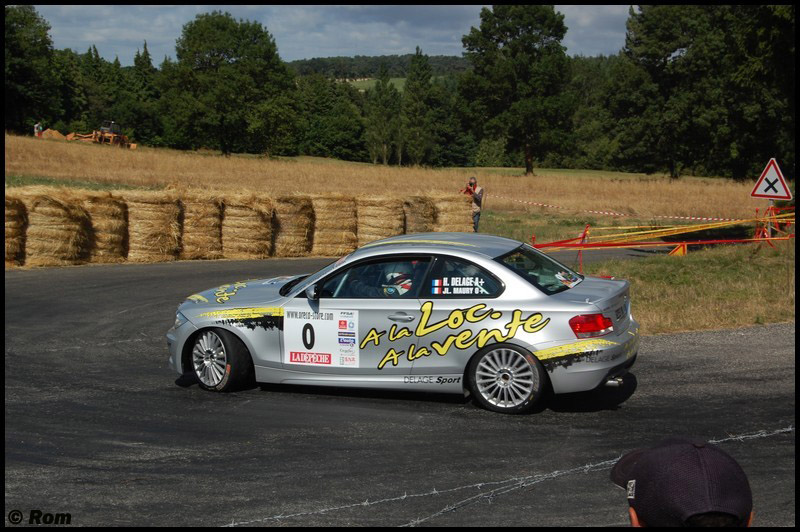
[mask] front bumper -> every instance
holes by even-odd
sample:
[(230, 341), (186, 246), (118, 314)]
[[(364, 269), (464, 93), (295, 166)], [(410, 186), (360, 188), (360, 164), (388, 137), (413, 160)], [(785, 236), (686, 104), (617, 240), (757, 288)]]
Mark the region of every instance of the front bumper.
[(197, 329), (191, 322), (187, 321), (177, 328), (172, 328), (166, 333), (166, 337), (169, 354), (169, 366), (176, 372), (181, 375), (184, 373), (182, 358), (183, 348), (187, 341)]
[(567, 393), (588, 391), (596, 388), (611, 378), (619, 377), (625, 374), (635, 361), (638, 351), (640, 339), (638, 324), (631, 318), (629, 328), (614, 336), (607, 336), (544, 348), (534, 353), (548, 372), (554, 393)]

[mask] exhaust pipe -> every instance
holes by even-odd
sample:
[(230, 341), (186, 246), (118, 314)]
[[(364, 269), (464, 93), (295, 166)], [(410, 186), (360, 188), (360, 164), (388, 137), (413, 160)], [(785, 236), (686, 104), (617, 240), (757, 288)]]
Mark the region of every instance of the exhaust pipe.
[(621, 387), (623, 383), (623, 378), (619, 377), (615, 377), (617, 378), (613, 378), (606, 381), (605, 386), (610, 387)]

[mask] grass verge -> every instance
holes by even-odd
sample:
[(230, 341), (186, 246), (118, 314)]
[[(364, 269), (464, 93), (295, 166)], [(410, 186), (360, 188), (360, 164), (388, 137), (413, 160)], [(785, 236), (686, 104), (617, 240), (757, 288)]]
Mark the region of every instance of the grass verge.
[(641, 323), (643, 334), (650, 334), (740, 327), (758, 324), (793, 321), (795, 317), (795, 242), (777, 242), (775, 250), (765, 244), (725, 246), (693, 252), (684, 257), (660, 256), (635, 260), (621, 260), (602, 262), (586, 265), (587, 274), (614, 276), (631, 282), (632, 314)]
[(93, 181), (77, 180), (66, 180), (40, 176), (12, 175), (5, 175), (5, 186), (10, 187), (37, 186), (43, 186), (75, 188), (94, 190), (127, 190), (150, 189), (160, 189), (164, 187), (157, 185), (151, 186), (144, 186), (128, 185), (121, 183), (114, 183)]

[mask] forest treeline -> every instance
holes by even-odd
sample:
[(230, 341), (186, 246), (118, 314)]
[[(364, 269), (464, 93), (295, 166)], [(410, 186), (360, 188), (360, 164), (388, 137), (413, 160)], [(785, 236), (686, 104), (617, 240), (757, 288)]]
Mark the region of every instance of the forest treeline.
[[(630, 10), (624, 47), (615, 56), (569, 57), (561, 43), (566, 32), (563, 16), (551, 6), (502, 5), (482, 9), (480, 25), (463, 36), (464, 58), (429, 57), (419, 49), (410, 56), (311, 59), (288, 63), (280, 59), (273, 37), (263, 25), (218, 11), (201, 14), (184, 26), (176, 41), (175, 59), (166, 58), (156, 67), (145, 42), (129, 67), (103, 59), (94, 45), (85, 52), (54, 49), (47, 23), (32, 6), (5, 6), (5, 131), (29, 134), (37, 121), (62, 133), (91, 131), (105, 119), (119, 122), (128, 136), (143, 145), (189, 150), (205, 148), (231, 153), (322, 156), (381, 164), (441, 166), (524, 166), (529, 174), (538, 166), (720, 176), (743, 178), (757, 176), (769, 158), (776, 157), (787, 175), (794, 177), (795, 56), (794, 6), (638, 6)], [(376, 76), (376, 86), (362, 92), (341, 80)], [(391, 77), (406, 77), (402, 93), (389, 82)]]
[[(300, 76), (319, 74), (331, 79), (342, 80), (373, 79), (378, 77), (381, 67), (386, 69), (390, 78), (406, 78), (414, 54), (403, 55), (365, 56), (344, 57), (340, 56), (335, 57), (315, 58), (291, 61), (287, 64)], [(469, 63), (465, 58), (454, 56), (427, 56), (434, 77), (459, 75), (469, 69)]]

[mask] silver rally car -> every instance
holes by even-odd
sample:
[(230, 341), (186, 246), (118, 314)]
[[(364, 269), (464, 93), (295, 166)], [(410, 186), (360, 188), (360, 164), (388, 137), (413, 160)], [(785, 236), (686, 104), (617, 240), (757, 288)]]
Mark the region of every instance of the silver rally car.
[(233, 282), (188, 297), (177, 309), (175, 324), (167, 333), (171, 367), (180, 374), (194, 373), (203, 389), (224, 392), (255, 382), (462, 393), (469, 392), (478, 404), (496, 412), (521, 413), (530, 410), (549, 386), (555, 394), (590, 390), (602, 385), (617, 383), (635, 361), (639, 342), (638, 325), (630, 315), (629, 282), (582, 276), (526, 244), (497, 236), (462, 233), (431, 233), (404, 235), (372, 242), (313, 274)]

